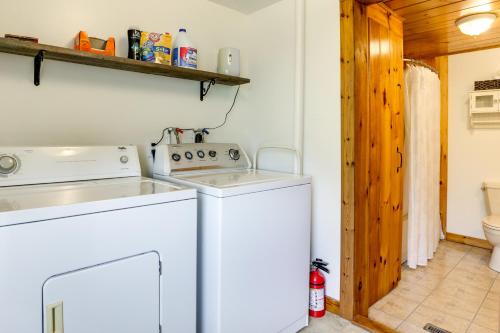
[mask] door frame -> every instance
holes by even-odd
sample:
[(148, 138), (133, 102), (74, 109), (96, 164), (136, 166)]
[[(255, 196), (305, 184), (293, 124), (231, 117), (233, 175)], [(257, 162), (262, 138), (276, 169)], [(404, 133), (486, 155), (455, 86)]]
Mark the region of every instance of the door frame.
[(355, 167), (354, 163), (355, 151), (355, 86), (354, 79), (355, 75), (354, 20), (355, 0), (340, 0), (340, 43), (341, 83), (341, 260), (340, 297), (339, 314), (349, 320), (353, 320), (358, 313), (354, 300), (356, 295), (354, 251), (355, 243), (354, 201), (355, 191), (354, 181)]
[[(369, 15), (374, 15), (372, 19), (381, 22), (391, 24), (393, 14), (391, 10), (381, 4), (380, 11), (362, 4), (355, 0), (340, 0), (341, 46), (341, 147), (342, 178), (341, 185), (342, 190), (341, 217), (341, 249), (340, 314), (347, 319), (366, 325), (377, 326), (372, 328), (377, 331), (392, 332), (395, 331), (368, 319), (369, 297), (369, 288), (364, 284), (368, 283), (366, 272), (368, 263), (363, 256), (369, 249), (370, 245), (366, 236), (367, 230), (362, 226), (367, 217), (363, 198), (365, 194), (357, 190), (361, 183), (367, 181), (363, 170), (368, 170), (367, 161), (360, 159), (359, 144), (369, 144), (364, 130), (365, 122), (360, 117), (366, 114), (369, 93), (366, 85), (368, 62), (368, 37), (366, 33)], [(403, 21), (394, 14), (398, 22)]]
[[(340, 44), (341, 86), (341, 257), (340, 298), (338, 314), (347, 319), (356, 322), (365, 327), (377, 332), (397, 332), (392, 329), (368, 319), (366, 315), (362, 315), (360, 310), (361, 294), (356, 283), (356, 275), (359, 269), (355, 259), (356, 252), (365, 249), (367, 244), (355, 243), (358, 231), (355, 225), (355, 183), (356, 111), (356, 61), (363, 61), (363, 50), (357, 49), (355, 41), (358, 36), (360, 28), (355, 25), (355, 16), (360, 15), (365, 5), (356, 0), (340, 0)], [(443, 229), (446, 235), (447, 189), (448, 119), (447, 81), (448, 65), (447, 56), (435, 58), (442, 82), (441, 89), (441, 162), (440, 195), (440, 207)]]

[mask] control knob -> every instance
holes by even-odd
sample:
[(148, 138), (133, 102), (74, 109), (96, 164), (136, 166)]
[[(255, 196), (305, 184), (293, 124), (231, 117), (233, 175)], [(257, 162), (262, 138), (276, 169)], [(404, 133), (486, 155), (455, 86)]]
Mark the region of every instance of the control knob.
[(7, 155), (0, 155), (0, 174), (8, 175), (16, 171), (19, 165), (19, 163), (15, 156)]
[(209, 150), (209, 155), (211, 158), (215, 158), (217, 154), (217, 152), (213, 150), (211, 150), (210, 152)]
[(181, 156), (179, 154), (175, 153), (173, 155), (172, 153), (172, 158), (175, 162), (179, 162), (181, 160)]
[(231, 159), (236, 161), (240, 159), (240, 154), (239, 150), (235, 149), (230, 149), (229, 152), (229, 156)]
[(201, 150), (200, 150), (196, 152), (198, 153), (197, 154), (200, 159), (206, 158), (205, 157), (205, 152)]
[(193, 156), (194, 155), (190, 152), (186, 152), (185, 155), (185, 156), (188, 160), (192, 160)]

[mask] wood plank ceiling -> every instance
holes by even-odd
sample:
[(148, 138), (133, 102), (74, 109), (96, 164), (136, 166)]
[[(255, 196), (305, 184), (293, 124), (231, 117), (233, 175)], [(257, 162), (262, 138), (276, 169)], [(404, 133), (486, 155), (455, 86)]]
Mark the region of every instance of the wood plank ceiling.
[[(441, 55), (454, 54), (496, 47), (500, 47), (500, 1), (484, 0), (390, 0), (383, 3), (404, 18), (404, 49), (406, 57), (417, 58), (429, 58)], [(466, 15), (482, 12), (495, 12), (499, 17), (489, 31), (477, 37), (468, 36), (461, 33), (454, 22), (459, 18)]]

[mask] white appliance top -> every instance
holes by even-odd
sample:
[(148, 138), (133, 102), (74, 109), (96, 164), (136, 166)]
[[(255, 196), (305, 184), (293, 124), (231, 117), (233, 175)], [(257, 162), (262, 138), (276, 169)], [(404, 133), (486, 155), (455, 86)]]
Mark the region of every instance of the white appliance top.
[(291, 179), (298, 179), (303, 177), (301, 177), (283, 173), (276, 173), (259, 170), (236, 170), (223, 173), (193, 174), (177, 175), (176, 178), (196, 183), (202, 185), (214, 187), (220, 189), (257, 184), (268, 182), (273, 182)]
[(306, 184), (310, 184), (311, 177), (252, 169), (248, 156), (238, 144), (181, 144), (179, 145), (165, 145), (157, 146), (155, 157), (154, 172), (156, 178), (175, 181), (187, 186), (195, 187), (202, 193), (220, 197), (224, 197), (251, 193)]
[(0, 147), (0, 187), (33, 184), (51, 183), (99, 179), (129, 177), (136, 177), (142, 175), (136, 146), (89, 146), (87, 147)]
[(175, 174), (169, 178), (176, 181), (184, 185), (196, 188), (202, 193), (218, 197), (226, 197), (259, 192), (294, 186), (310, 184), (312, 179), (306, 176), (302, 176), (291, 174), (249, 169), (247, 170), (230, 170), (226, 172), (219, 172), (202, 174)]
[(196, 191), (168, 183), (139, 177), (141, 173), (137, 148), (133, 146), (88, 146), (86, 147), (0, 147), (0, 227), (10, 225), (113, 210), (130, 208), (196, 198)]
[(88, 181), (35, 185), (15, 186), (0, 188), (0, 227), (10, 225), (93, 213), (113, 210), (130, 208), (196, 198), (196, 191), (166, 182), (139, 177), (122, 178)]

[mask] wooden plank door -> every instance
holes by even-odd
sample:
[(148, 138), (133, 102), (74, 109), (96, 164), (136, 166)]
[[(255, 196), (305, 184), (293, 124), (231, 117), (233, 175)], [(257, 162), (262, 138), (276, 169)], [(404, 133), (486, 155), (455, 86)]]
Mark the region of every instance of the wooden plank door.
[(404, 139), (403, 88), (403, 45), (401, 21), (382, 6), (373, 5), (361, 8), (357, 18), (361, 32), (356, 43), (357, 55), (366, 57), (366, 62), (357, 58), (357, 78), (363, 78), (361, 71), (366, 71), (366, 86), (361, 84), (356, 96), (356, 108), (358, 127), (356, 137), (361, 139), (356, 142), (356, 152), (355, 207), (355, 224), (357, 228), (356, 244), (356, 274), (359, 289), (357, 303), (359, 314), (367, 315), (368, 307), (396, 287), (401, 275), (402, 211), (402, 171)]

